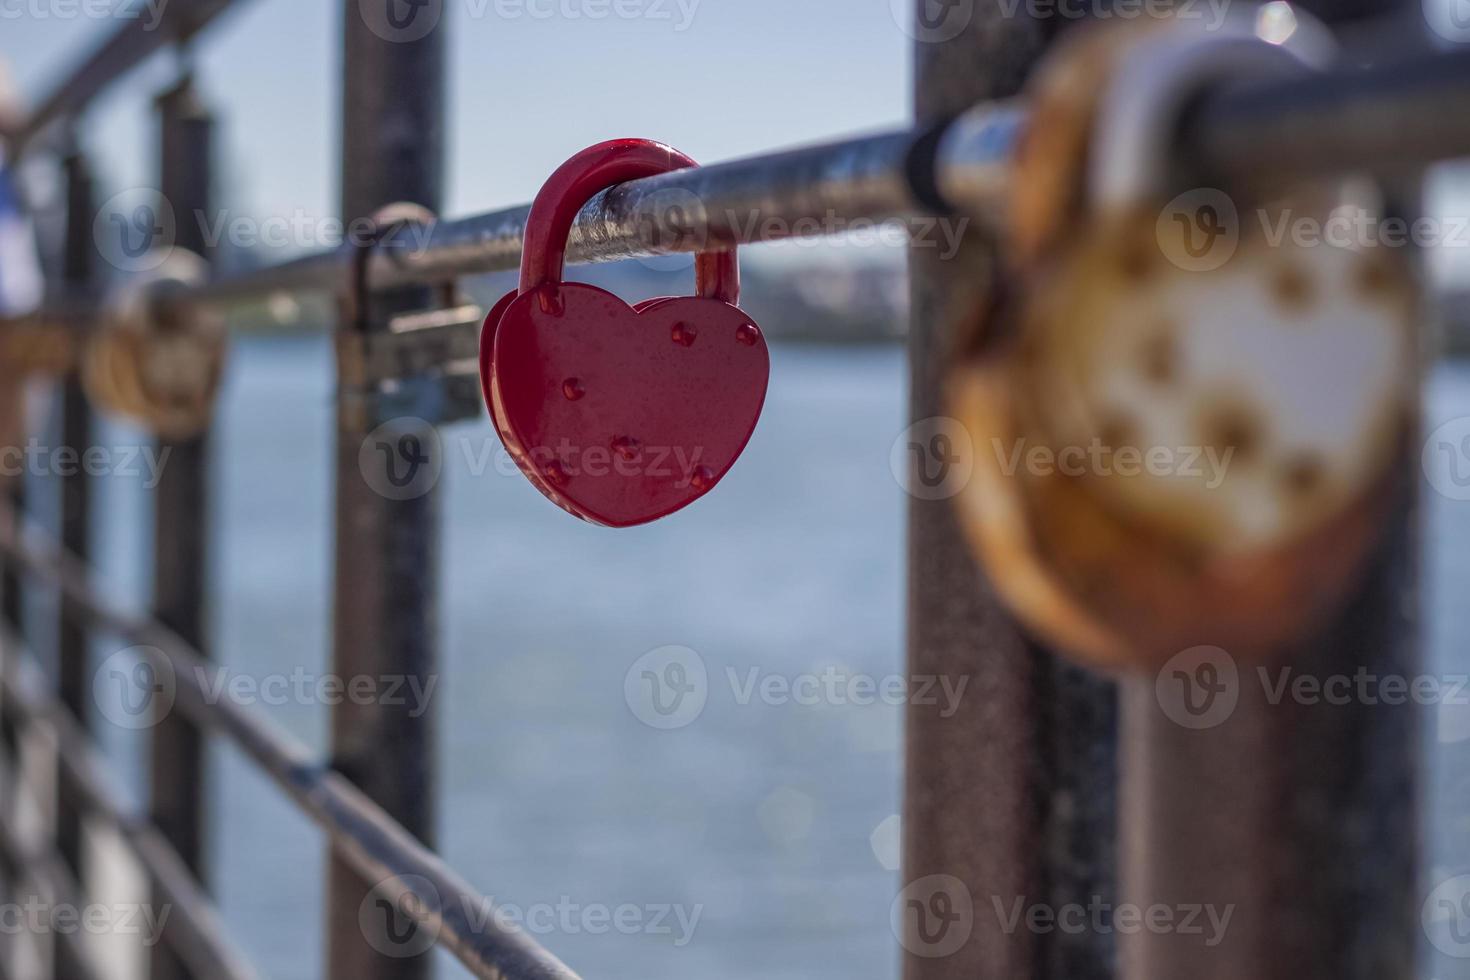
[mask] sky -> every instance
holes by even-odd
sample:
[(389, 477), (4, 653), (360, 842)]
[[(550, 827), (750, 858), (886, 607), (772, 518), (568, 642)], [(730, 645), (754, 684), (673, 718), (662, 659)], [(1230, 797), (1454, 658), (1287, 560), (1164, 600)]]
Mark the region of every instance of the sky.
[[(613, 0), (444, 0), (446, 18), (452, 22), (446, 216), (458, 216), (526, 202), (561, 161), (587, 145), (616, 136), (659, 138), (708, 163), (903, 124), (908, 114), (910, 43), (893, 10), (907, 0), (617, 0), (628, 17), (590, 18)], [(220, 204), (244, 216), (336, 215), (341, 16), (359, 0), (242, 0), (201, 38), (194, 60), (206, 97), (222, 118)], [(33, 101), (52, 89), (58, 76), (118, 26), (115, 6), (142, 8), (143, 0), (0, 0), (0, 57), (7, 59), (25, 97)], [(84, 130), (105, 190), (153, 185), (154, 127), (149, 103), (177, 69), (174, 55), (155, 57), (94, 106)]]
[[(909, 115), (911, 42), (906, 30), (910, 0), (441, 0), (450, 32), (448, 167), (444, 216), (458, 217), (528, 202), (558, 164), (583, 147), (614, 136), (641, 136), (665, 141), (708, 163), (906, 124)], [(329, 220), (337, 217), (341, 18), (386, 0), (236, 0), (236, 5), (200, 39), (192, 56), (207, 99), (221, 119), (217, 190), (222, 219), (285, 220), (308, 233), (292, 233), (290, 248), (306, 251), (336, 245)], [(119, 26), (118, 9), (149, 17), (152, 6), (177, 0), (0, 0), (0, 54), (32, 101), (50, 91), (65, 71)], [(105, 195), (155, 185), (153, 95), (167, 87), (177, 70), (175, 54), (163, 53), (135, 71), (93, 107), (83, 129)], [(1430, 214), (1470, 214), (1470, 176), (1463, 165), (1430, 182)], [(1427, 258), (1440, 278), (1470, 280), (1470, 248), (1437, 248)], [(1423, 0), (1431, 5), (1470, 0)]]

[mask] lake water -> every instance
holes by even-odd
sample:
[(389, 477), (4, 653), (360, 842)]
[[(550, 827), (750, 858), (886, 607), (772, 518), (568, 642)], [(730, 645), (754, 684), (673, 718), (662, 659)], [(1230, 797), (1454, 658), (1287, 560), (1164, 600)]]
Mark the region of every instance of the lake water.
[[(839, 671), (882, 678), (902, 672), (903, 495), (889, 472), (889, 448), (904, 424), (906, 367), (898, 348), (779, 348), (774, 351), (771, 398), (764, 421), (742, 462), (715, 495), (653, 527), (615, 533), (572, 521), (493, 459), (498, 443), (486, 422), (459, 424), (446, 437), (442, 682), (433, 694), (441, 725), (441, 852), (485, 894), (523, 909), (635, 906), (649, 927), (629, 934), (557, 928), (537, 937), (588, 979), (895, 977), (898, 959), (887, 917), (896, 889), (894, 819), (900, 796), (900, 711), (888, 705), (741, 703), (749, 679)], [(250, 676), (326, 671), (329, 646), (331, 357), (325, 338), (249, 341), (238, 346), (220, 427), (215, 557), (217, 657)], [(320, 835), (230, 749), (219, 747), (212, 792), (214, 877), (225, 917), (264, 974), (283, 980), (320, 976), (323, 850)], [(1434, 671), (1467, 670), (1470, 505), (1426, 495)], [(638, 720), (624, 697), (625, 674), (643, 654), (671, 644), (696, 650), (710, 674), (709, 700), (697, 721), (662, 732)], [(146, 590), (135, 574), (151, 532), (137, 481), (103, 480), (100, 548), (109, 584), (120, 596), (141, 600)], [(1440, 744), (1431, 730), (1437, 758), (1433, 875), (1469, 872), (1470, 743)], [(1470, 369), (1442, 368), (1430, 391), (1430, 415), (1436, 421), (1470, 413)], [(325, 747), (326, 708), (290, 703), (260, 708), (317, 748)], [(109, 750), (136, 786), (140, 739), (109, 728)], [(1462, 961), (1444, 960), (1433, 976), (1466, 976)], [(138, 437), (114, 426), (107, 440), (126, 445)], [(465, 975), (445, 957), (441, 977)], [(690, 942), (686, 920), (700, 910)], [(653, 926), (661, 907), (677, 910)]]

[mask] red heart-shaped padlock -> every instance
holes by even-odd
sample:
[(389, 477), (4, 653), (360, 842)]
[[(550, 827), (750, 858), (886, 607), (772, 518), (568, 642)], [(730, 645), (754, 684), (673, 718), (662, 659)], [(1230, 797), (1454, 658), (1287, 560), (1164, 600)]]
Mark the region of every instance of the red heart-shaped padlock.
[(524, 474), (554, 503), (583, 520), (616, 528), (644, 524), (676, 512), (710, 491), (727, 473), (748, 443), (761, 413), (769, 380), (769, 354), (762, 331), (738, 306), (738, 258), (733, 251), (700, 254), (695, 262), (699, 296), (652, 299), (632, 307), (604, 289), (562, 281), (567, 240), (580, 207), (599, 191), (625, 181), (694, 166), (694, 161), (670, 147), (647, 140), (614, 140), (583, 151), (559, 168), (537, 197), (527, 222), (519, 291), (504, 297), (488, 315), (481, 337), (481, 372), (486, 401), (500, 437)]

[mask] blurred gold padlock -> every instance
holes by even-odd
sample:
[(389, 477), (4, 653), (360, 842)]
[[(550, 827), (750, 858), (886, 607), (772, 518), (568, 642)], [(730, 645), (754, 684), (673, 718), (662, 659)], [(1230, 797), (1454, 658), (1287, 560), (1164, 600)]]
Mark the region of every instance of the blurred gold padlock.
[(12, 381), (35, 376), (52, 377), (66, 373), (72, 368), (76, 349), (74, 325), (63, 320), (36, 316), (16, 319), (0, 320), (0, 377)]
[(1269, 656), (1338, 604), (1357, 579), (1414, 431), (1417, 285), (1402, 257), (1369, 242), (1303, 241), (1301, 228), (1323, 228), (1334, 216), (1376, 217), (1372, 193), (1325, 186), (1290, 192), (1246, 214), (1217, 188), (1178, 193), (1167, 165), (1181, 110), (1203, 85), (1244, 73), (1301, 70), (1313, 61), (1262, 39), (1254, 21), (1212, 34), (1186, 22), (1107, 32), (1064, 51), (1036, 85), (1035, 125), (1051, 127), (1024, 143), (1016, 168), (1015, 294), (950, 378), (951, 411), (970, 430), (975, 475), (959, 499), (965, 525), (1001, 595), (1030, 628), (1083, 660), (1108, 667), (1152, 666), (1191, 646), (1215, 644), (1246, 658)]
[(128, 418), (164, 438), (179, 440), (199, 434), (210, 424), (223, 371), (227, 337), (220, 314), (198, 305), (170, 306), (162, 313), (156, 299), (174, 289), (202, 284), (207, 278), (207, 264), (197, 255), (174, 247), (152, 270), (131, 280), (108, 299), (103, 319), (88, 346), (83, 363), (83, 383), (89, 398), (102, 410)]

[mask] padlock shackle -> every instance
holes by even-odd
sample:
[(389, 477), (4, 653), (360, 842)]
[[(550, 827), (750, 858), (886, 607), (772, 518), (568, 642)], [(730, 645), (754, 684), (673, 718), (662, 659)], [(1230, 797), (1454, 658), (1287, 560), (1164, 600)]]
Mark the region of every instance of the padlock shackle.
[[(698, 166), (692, 158), (665, 144), (643, 139), (614, 139), (583, 150), (557, 169), (535, 198), (525, 230), (519, 292), (523, 295), (540, 286), (560, 284), (563, 280), (566, 250), (571, 231), (582, 207), (599, 192), (623, 182)], [(740, 289), (738, 257), (734, 249), (697, 253), (695, 267), (698, 296), (738, 305)]]

